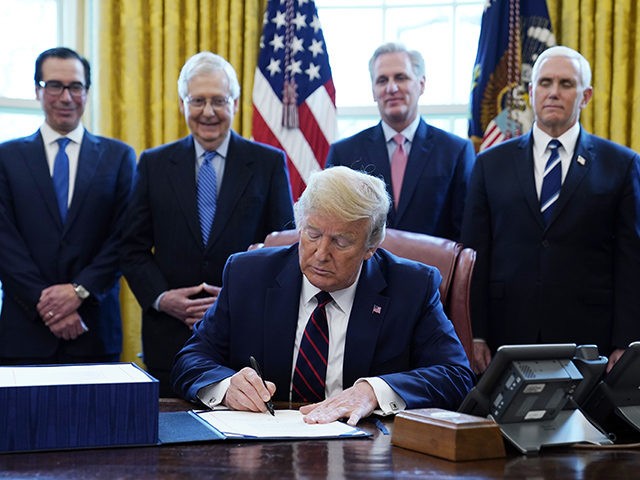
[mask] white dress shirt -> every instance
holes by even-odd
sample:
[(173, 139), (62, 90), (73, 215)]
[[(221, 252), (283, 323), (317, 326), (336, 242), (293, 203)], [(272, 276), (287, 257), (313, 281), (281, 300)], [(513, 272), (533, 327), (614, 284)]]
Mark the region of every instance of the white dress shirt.
[(50, 174), (53, 176), (53, 171), (55, 159), (59, 149), (58, 139), (65, 137), (71, 140), (67, 145), (65, 151), (69, 160), (69, 173), (68, 204), (69, 206), (73, 197), (75, 182), (77, 174), (80, 148), (85, 129), (81, 123), (77, 127), (66, 135), (62, 135), (54, 130), (45, 122), (40, 128), (40, 132), (42, 136)]

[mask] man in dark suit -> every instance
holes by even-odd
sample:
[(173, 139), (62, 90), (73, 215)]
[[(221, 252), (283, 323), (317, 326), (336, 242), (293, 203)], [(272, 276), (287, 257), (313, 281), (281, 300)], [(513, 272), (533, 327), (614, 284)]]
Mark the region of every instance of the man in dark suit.
[[(178, 82), (180, 106), (192, 135), (178, 141), (143, 152), (138, 165), (138, 175), (126, 228), (123, 261), (124, 274), (143, 311), (142, 330), (144, 361), (150, 373), (160, 380), (161, 396), (174, 396), (168, 380), (174, 356), (189, 337), (193, 325), (215, 301), (221, 284), (223, 267), (230, 254), (246, 250), (250, 244), (260, 242), (272, 231), (293, 227), (292, 201), (284, 154), (279, 150), (243, 139), (230, 129), (239, 101), (240, 87), (233, 67), (221, 57), (210, 52), (202, 52), (190, 58), (183, 67)], [(213, 219), (202, 217), (212, 205), (215, 209)], [(213, 179), (201, 176), (208, 169)], [(209, 191), (203, 189), (207, 184), (214, 189)]]
[(45, 114), (45, 121), (36, 134), (3, 143), (0, 147), (0, 277), (5, 295), (0, 318), (0, 364), (101, 362), (119, 360), (122, 344), (119, 298), (119, 249), (124, 212), (130, 196), (135, 165), (135, 154), (132, 148), (118, 141), (92, 135), (81, 124), (91, 78), (89, 62), (69, 48), (54, 48), (41, 53), (35, 64), (36, 95)]
[(640, 183), (640, 159), (637, 152), (590, 134), (580, 127), (579, 114), (592, 98), (590, 66), (581, 54), (566, 47), (552, 47), (541, 54), (534, 65), (529, 92), (535, 115), (535, 123), (531, 133), (499, 145), (479, 155), (470, 184), (463, 226), (462, 242), (477, 250), (471, 301), (474, 337), (474, 370), (484, 371), (496, 348), (504, 344), (574, 342), (578, 344), (596, 344), (603, 355), (609, 355), (609, 369), (630, 342), (640, 338)]
[[(418, 114), (418, 101), (425, 88), (425, 61), (419, 52), (408, 50), (402, 45), (388, 42), (376, 50), (369, 63), (373, 94), (382, 119), (379, 124), (332, 145), (327, 158), (326, 167), (344, 165), (383, 178), (393, 199), (393, 205), (389, 212), (387, 226), (391, 228), (428, 234), (455, 240), (459, 238), (468, 181), (475, 158), (475, 154), (471, 143), (426, 123)], [(402, 134), (402, 147), (408, 156), (403, 174), (402, 167), (394, 168), (398, 161), (403, 162), (402, 156), (396, 162), (394, 156), (400, 148), (394, 139), (397, 134)]]
[[(397, 257), (378, 247), (383, 239), (390, 201), (382, 180), (345, 167), (336, 167), (313, 174), (305, 191), (295, 206), (296, 223), (300, 233), (299, 243), (289, 247), (263, 249), (231, 256), (225, 268), (222, 291), (215, 305), (194, 328), (194, 334), (177, 357), (173, 373), (174, 387), (189, 401), (199, 400), (211, 407), (221, 403), (237, 410), (265, 411), (265, 402), (273, 395), (275, 400), (310, 403), (300, 409), (309, 423), (324, 423), (344, 417), (353, 425), (379, 407), (386, 415), (406, 408), (437, 407), (456, 409), (473, 384), (473, 376), (463, 349), (441, 305), (438, 289), (441, 277), (435, 268)], [(262, 364), (266, 387), (255, 371), (247, 366), (252, 355)], [(313, 333), (316, 328), (323, 332), (320, 337)]]

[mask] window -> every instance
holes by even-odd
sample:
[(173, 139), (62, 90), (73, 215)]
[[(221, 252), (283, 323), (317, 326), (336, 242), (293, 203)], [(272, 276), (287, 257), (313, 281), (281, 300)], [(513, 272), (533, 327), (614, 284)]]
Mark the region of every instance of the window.
[[(43, 121), (43, 117), (39, 102), (35, 98), (35, 90), (33, 77), (35, 59), (39, 53), (54, 46), (64, 45), (74, 48), (76, 44), (74, 22), (77, 17), (76, 0), (0, 0), (2, 13), (0, 19), (0, 43), (2, 50), (0, 57), (0, 71), (4, 73), (0, 77), (0, 141), (28, 135), (36, 131)], [(63, 23), (63, 17), (71, 24)]]
[(420, 112), (429, 123), (464, 137), (468, 136), (468, 105), (472, 75), (485, 0), (316, 0), (332, 68), (338, 111), (338, 137), (344, 138), (378, 122), (379, 114), (371, 92), (371, 83), (368, 71), (368, 61), (376, 47), (387, 41), (400, 41), (409, 48), (419, 50), (425, 58), (426, 70), (426, 88), (420, 102)]

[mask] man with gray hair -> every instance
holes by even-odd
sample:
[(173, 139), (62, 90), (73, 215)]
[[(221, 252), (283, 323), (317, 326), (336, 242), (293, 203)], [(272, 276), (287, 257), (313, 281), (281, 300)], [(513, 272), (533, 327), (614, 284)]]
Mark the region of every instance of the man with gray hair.
[(262, 241), (269, 232), (293, 227), (292, 201), (285, 158), (282, 151), (244, 139), (230, 129), (239, 103), (240, 88), (234, 68), (223, 58), (210, 52), (200, 52), (189, 59), (183, 67), (178, 80), (179, 105), (191, 134), (181, 140), (145, 151), (140, 157), (134, 194), (125, 229), (125, 245), (123, 251), (123, 272), (142, 309), (142, 334), (144, 361), (150, 373), (160, 380), (160, 396), (173, 396), (169, 383), (169, 375), (174, 356), (190, 336), (193, 325), (215, 301), (221, 285), (223, 268), (229, 254), (246, 250), (250, 244)]
[(588, 133), (579, 125), (580, 114), (592, 98), (591, 69), (586, 59), (575, 50), (557, 45), (542, 52), (533, 66), (529, 95), (536, 121), (530, 133), (495, 146), (479, 155), (471, 178), (462, 231), (462, 241), (477, 251), (471, 302), (474, 342), (473, 366), (477, 373), (485, 370), (497, 348), (505, 344), (550, 343), (596, 344), (603, 355), (609, 356), (609, 370), (630, 342), (640, 338), (640, 179), (640, 156), (628, 148)]
[[(336, 167), (312, 174), (305, 191), (294, 207), (300, 242), (288, 247), (268, 248), (232, 255), (225, 266), (222, 289), (217, 301), (194, 328), (194, 334), (177, 356), (172, 376), (175, 388), (189, 401), (199, 400), (210, 408), (222, 404), (237, 410), (266, 411), (265, 402), (276, 401), (306, 404), (300, 408), (307, 423), (325, 423), (345, 417), (352, 426), (378, 408), (384, 414), (392, 414), (406, 408), (437, 407), (455, 410), (474, 383), (464, 350), (442, 308), (438, 288), (441, 277), (435, 268), (397, 257), (378, 247), (384, 238), (386, 218), (390, 203), (383, 180), (345, 167)], [(248, 367), (251, 355), (262, 365), (264, 383), (254, 369)]]
[(373, 97), (377, 103), (382, 122), (353, 136), (335, 143), (330, 148), (325, 167), (344, 165), (383, 178), (387, 189), (392, 196), (393, 206), (389, 210), (387, 226), (391, 228), (428, 234), (455, 240), (459, 238), (468, 179), (475, 159), (473, 147), (470, 142), (426, 123), (418, 113), (418, 101), (424, 91), (426, 82), (424, 61), (421, 54), (398, 43), (388, 43), (379, 47), (374, 53), (369, 63)]

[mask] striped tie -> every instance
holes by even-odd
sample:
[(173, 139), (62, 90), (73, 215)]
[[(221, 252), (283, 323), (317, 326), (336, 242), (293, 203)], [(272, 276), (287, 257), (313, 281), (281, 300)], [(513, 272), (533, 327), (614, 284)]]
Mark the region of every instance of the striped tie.
[(64, 223), (66, 219), (68, 208), (69, 180), (69, 159), (65, 150), (70, 140), (70, 138), (62, 137), (56, 140), (59, 146), (58, 151), (54, 160), (53, 174), (52, 176), (62, 223)]
[(328, 327), (325, 307), (332, 299), (331, 294), (321, 290), (315, 297), (318, 302), (308, 321), (304, 331), (300, 346), (292, 383), (292, 401), (305, 403), (321, 401), (325, 398), (325, 382), (328, 352)]
[(212, 161), (216, 154), (216, 151), (207, 151), (204, 155), (204, 159), (198, 174), (198, 183), (197, 188), (198, 206), (200, 223), (203, 245), (206, 247), (216, 211), (217, 183), (216, 173)]
[(545, 167), (543, 175), (543, 180), (540, 198), (541, 211), (546, 225), (549, 223), (553, 209), (554, 204), (558, 198), (560, 194), (562, 174), (558, 148), (562, 146), (558, 140), (554, 139), (549, 142), (547, 147), (550, 151), (550, 155)]

